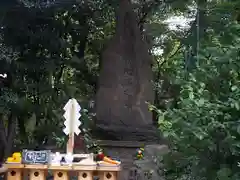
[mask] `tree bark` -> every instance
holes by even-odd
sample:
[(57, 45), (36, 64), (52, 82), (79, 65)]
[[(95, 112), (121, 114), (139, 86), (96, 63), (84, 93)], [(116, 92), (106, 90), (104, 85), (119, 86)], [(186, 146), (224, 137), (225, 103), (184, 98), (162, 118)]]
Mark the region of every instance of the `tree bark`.
[(9, 156), (11, 153), (13, 142), (15, 136), (16, 122), (16, 117), (11, 113), (8, 119), (8, 123), (7, 132), (4, 124), (3, 120), (1, 117), (0, 122), (0, 155), (0, 162), (5, 158)]

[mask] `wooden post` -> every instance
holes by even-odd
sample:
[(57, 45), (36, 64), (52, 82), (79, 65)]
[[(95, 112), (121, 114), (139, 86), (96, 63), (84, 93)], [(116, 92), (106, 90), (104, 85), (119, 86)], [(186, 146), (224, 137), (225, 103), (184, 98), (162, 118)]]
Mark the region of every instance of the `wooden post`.
[(37, 165), (38, 164), (34, 165), (25, 165), (25, 168), (28, 169), (29, 169), (29, 180), (46, 180), (46, 175), (47, 165), (39, 165), (41, 164)]
[(67, 153), (69, 153), (73, 154), (74, 146), (74, 133), (70, 133), (69, 136), (67, 144), (67, 148), (66, 149)]
[(117, 180), (118, 171), (119, 172), (121, 171), (121, 167), (119, 166), (109, 166), (99, 165), (101, 166), (97, 167), (97, 169), (99, 177), (100, 180)]
[(78, 173), (78, 180), (93, 180), (93, 174), (96, 169), (96, 165), (74, 165), (73, 168), (74, 171), (75, 169)]
[(78, 174), (78, 180), (93, 180), (93, 171), (79, 171)]
[(102, 180), (117, 180), (117, 172), (115, 171), (116, 172), (112, 171), (114, 172), (104, 172), (103, 175), (102, 179), (103, 178)]
[(49, 170), (52, 170), (54, 175), (54, 180), (69, 180), (68, 170), (69, 171), (73, 170), (72, 169), (70, 166), (49, 166)]
[(7, 175), (7, 180), (22, 180), (22, 173), (24, 166), (23, 164), (4, 164), (4, 168), (5, 166), (8, 170)]

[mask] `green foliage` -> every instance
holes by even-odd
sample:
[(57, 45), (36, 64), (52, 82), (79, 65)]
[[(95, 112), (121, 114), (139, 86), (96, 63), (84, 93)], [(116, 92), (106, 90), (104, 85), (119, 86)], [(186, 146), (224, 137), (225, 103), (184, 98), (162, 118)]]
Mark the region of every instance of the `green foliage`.
[(184, 72), (186, 73), (179, 73), (175, 78), (175, 82), (181, 83), (181, 89), (178, 102), (175, 108), (170, 107), (165, 110), (157, 110), (159, 127), (162, 133), (170, 142), (172, 150), (171, 155), (165, 158), (167, 167), (166, 174), (169, 179), (202, 179), (217, 180), (240, 179), (239, 169), (237, 165), (240, 159), (240, 144), (239, 117), (240, 113), (239, 100), (240, 94), (239, 85), (240, 79), (239, 72), (240, 60), (239, 62), (240, 38), (239, 33), (240, 25), (235, 22), (229, 22), (225, 27), (225, 35), (231, 40), (226, 43), (225, 36), (217, 34), (211, 34), (211, 41), (206, 46), (206, 41), (202, 40), (202, 44), (197, 63), (197, 67), (190, 72), (186, 72), (185, 69), (178, 65), (176, 67), (179, 72)]
[[(85, 4), (79, 3), (75, 5), (61, 6), (55, 6), (43, 9), (35, 7), (28, 8), (20, 4), (12, 4), (12, 7), (7, 9), (1, 9), (1, 20), (0, 59), (1, 61), (0, 74), (7, 73), (7, 78), (0, 78), (0, 122), (3, 122), (4, 126), (0, 128), (7, 131), (0, 133), (6, 135), (5, 139), (10, 137), (7, 130), (12, 123), (17, 124), (17, 138), (15, 145), (37, 146), (52, 143), (49, 132), (55, 132), (57, 137), (61, 137), (61, 129), (63, 121), (62, 114), (63, 116), (62, 107), (71, 96), (81, 101), (89, 101), (93, 96), (96, 89), (96, 82), (98, 74), (98, 63), (100, 52), (103, 47), (103, 42), (109, 34), (112, 34), (112, 27), (114, 27), (114, 23), (108, 23), (112, 21), (112, 9), (99, 1), (95, 3)], [(16, 116), (17, 121), (5, 121), (13, 116)], [(106, 8), (104, 12), (100, 12), (102, 8)], [(102, 31), (96, 31), (101, 27)]]

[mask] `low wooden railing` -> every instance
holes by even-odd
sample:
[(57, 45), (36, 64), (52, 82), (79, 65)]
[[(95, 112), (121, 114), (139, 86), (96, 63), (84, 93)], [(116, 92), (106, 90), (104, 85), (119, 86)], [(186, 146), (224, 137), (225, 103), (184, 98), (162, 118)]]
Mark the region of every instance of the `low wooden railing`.
[(46, 180), (49, 171), (52, 171), (53, 176), (55, 180), (69, 180), (72, 173), (77, 174), (78, 180), (93, 180), (94, 176), (96, 176), (101, 180), (117, 180), (117, 178), (118, 174), (121, 169), (120, 166), (94, 166), (88, 165), (90, 166), (84, 165), (62, 166), (40, 165), (36, 164), (32, 165), (14, 164), (5, 164), (4, 166), (8, 168), (7, 176), (7, 180), (24, 180), (26, 176), (29, 176), (29, 180)]

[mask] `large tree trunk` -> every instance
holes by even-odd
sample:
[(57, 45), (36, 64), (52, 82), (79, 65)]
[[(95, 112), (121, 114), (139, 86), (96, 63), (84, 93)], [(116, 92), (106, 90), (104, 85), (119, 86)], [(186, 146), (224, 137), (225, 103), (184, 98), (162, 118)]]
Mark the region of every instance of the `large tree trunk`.
[(146, 102), (153, 103), (154, 95), (152, 84), (153, 77), (151, 67), (151, 61), (152, 59), (149, 53), (147, 45), (142, 39), (141, 33), (137, 21), (136, 15), (133, 11), (130, 0), (121, 0), (117, 16), (116, 34), (115, 35), (106, 49), (103, 54), (102, 61), (102, 67), (100, 73), (97, 95), (96, 105), (97, 119), (97, 123), (106, 124), (132, 126), (144, 126), (152, 124), (152, 113), (148, 111), (148, 106)]
[(9, 156), (11, 153), (14, 139), (16, 131), (16, 117), (14, 115), (10, 114), (8, 121), (8, 125), (7, 129), (4, 125), (4, 122), (2, 118), (2, 116), (0, 116), (1, 120), (0, 118), (0, 162), (5, 158)]

